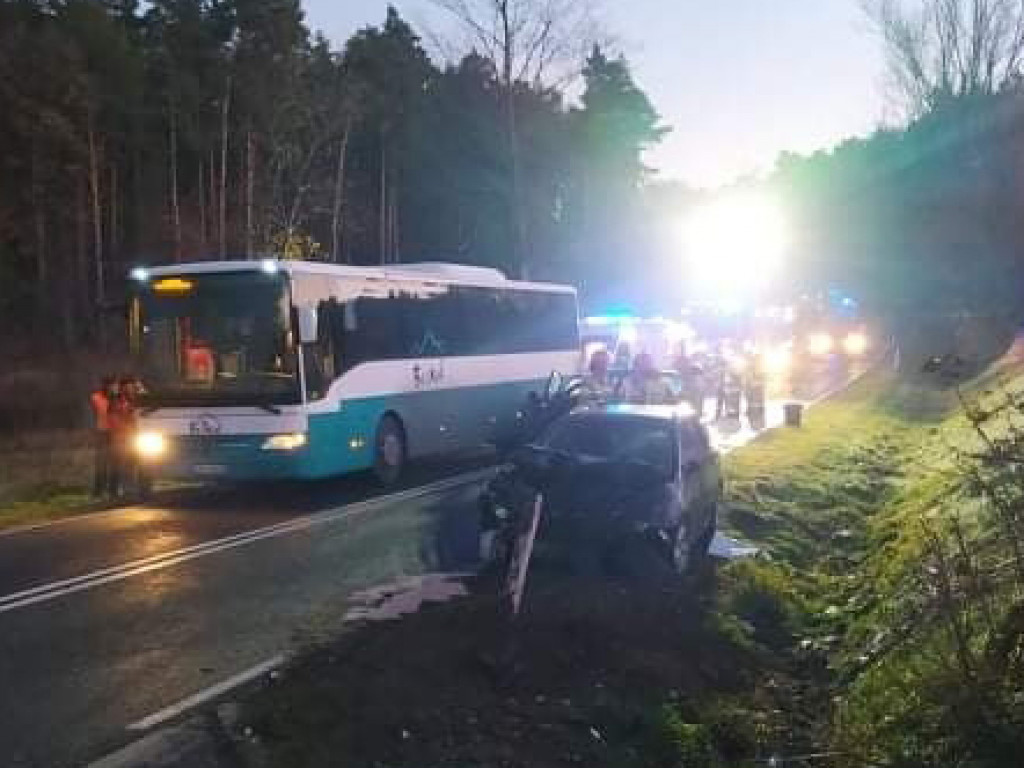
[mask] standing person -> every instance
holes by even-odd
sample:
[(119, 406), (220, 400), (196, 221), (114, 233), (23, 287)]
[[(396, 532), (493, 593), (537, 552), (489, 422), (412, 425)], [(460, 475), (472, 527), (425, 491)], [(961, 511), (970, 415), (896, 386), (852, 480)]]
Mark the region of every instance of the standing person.
[(631, 349), (628, 342), (619, 342), (615, 352), (614, 363), (614, 367), (624, 373), (629, 370), (632, 357)]
[(656, 367), (652, 355), (645, 353), (641, 353), (636, 356), (632, 370), (624, 382), (624, 394), (626, 401), (635, 404), (656, 405), (669, 403), (672, 398), (671, 390)]
[(758, 423), (763, 424), (764, 420), (767, 380), (762, 354), (756, 354), (751, 356), (748, 367), (745, 384), (745, 390), (748, 418), (752, 424)]
[(680, 374), (684, 397), (691, 406), (699, 419), (703, 419), (704, 401), (705, 396), (704, 371), (691, 355), (687, 354), (685, 344), (680, 344), (677, 355), (673, 362), (674, 369)]
[(583, 381), (583, 393), (585, 398), (600, 401), (608, 400), (613, 393), (614, 387), (609, 374), (611, 358), (607, 350), (602, 348), (594, 352), (589, 360), (588, 372)]
[(116, 381), (113, 376), (104, 376), (100, 385), (90, 396), (90, 404), (93, 417), (94, 435), (94, 471), (93, 494), (97, 499), (115, 495), (119, 481), (117, 475), (114, 439), (111, 421), (111, 408), (118, 395)]

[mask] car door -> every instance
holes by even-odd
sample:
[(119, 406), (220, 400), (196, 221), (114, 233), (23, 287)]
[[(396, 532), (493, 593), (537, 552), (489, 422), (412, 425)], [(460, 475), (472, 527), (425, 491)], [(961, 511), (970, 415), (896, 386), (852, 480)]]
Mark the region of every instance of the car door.
[(692, 523), (702, 530), (710, 524), (716, 510), (720, 486), (720, 471), (717, 453), (712, 451), (706, 430), (702, 425), (692, 422), (683, 422), (680, 431), (680, 458), (685, 498), (688, 507), (687, 514), (691, 515)]

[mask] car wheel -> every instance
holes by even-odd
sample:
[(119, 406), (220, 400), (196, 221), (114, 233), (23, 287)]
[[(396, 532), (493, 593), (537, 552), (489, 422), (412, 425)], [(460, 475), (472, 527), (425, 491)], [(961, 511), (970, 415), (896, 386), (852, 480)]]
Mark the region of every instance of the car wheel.
[(686, 574), (692, 569), (694, 560), (694, 547), (689, 539), (685, 525), (680, 525), (670, 531), (668, 537), (670, 562), (674, 570), (679, 574)]
[(694, 543), (691, 556), (694, 561), (708, 556), (711, 544), (714, 538), (716, 530), (715, 526), (711, 525), (703, 531), (698, 539)]
[(696, 554), (700, 557), (707, 557), (712, 542), (717, 532), (718, 510), (718, 506), (716, 503), (712, 512), (708, 517), (708, 524), (696, 543)]
[(374, 473), (382, 484), (389, 486), (396, 484), (400, 478), (406, 461), (407, 451), (405, 434), (400, 423), (397, 418), (391, 415), (385, 415), (379, 423), (375, 439), (374, 464)]

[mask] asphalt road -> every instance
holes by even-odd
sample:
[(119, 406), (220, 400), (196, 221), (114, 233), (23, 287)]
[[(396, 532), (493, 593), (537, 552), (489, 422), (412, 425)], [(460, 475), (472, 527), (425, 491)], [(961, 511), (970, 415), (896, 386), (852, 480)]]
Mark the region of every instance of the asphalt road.
[[(402, 490), (384, 493), (363, 477), (313, 484), (280, 484), (186, 494), (167, 503), (111, 510), (33, 529), (0, 533), (0, 761), (11, 768), (79, 766), (140, 735), (131, 725), (148, 723), (153, 714), (338, 627), (347, 594), (423, 572), (471, 570), (476, 552), (475, 501), (487, 457), (416, 468)], [(756, 434), (742, 422), (711, 425), (716, 442), (727, 451)], [(769, 402), (768, 427), (781, 421), (781, 401)], [(825, 391), (838, 382), (823, 375), (818, 391)]]

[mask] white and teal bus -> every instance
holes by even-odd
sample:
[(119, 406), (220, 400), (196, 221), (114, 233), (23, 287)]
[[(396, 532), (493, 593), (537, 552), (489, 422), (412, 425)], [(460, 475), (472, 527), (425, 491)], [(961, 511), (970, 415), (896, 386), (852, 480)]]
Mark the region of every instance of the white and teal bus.
[(571, 287), (512, 281), (494, 269), (438, 263), (366, 268), (301, 262), (266, 260), (198, 263), (134, 270), (130, 309), (131, 342), (145, 390), (135, 447), (157, 477), (251, 480), (324, 477), (371, 468), (387, 483), (396, 480), (406, 460), (494, 443), (511, 428), (530, 391), (540, 391), (551, 372), (576, 373), (580, 362), (576, 293)]

